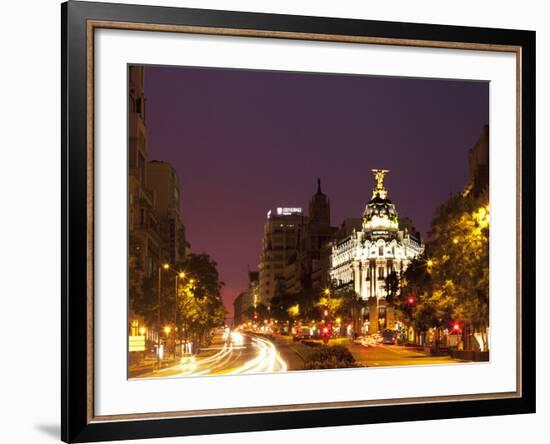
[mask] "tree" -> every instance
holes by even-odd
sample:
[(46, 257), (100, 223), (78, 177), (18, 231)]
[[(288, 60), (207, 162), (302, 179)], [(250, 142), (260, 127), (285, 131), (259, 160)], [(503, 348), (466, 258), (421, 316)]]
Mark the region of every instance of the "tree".
[(152, 317), (157, 305), (157, 300), (152, 291), (148, 291), (152, 284), (152, 281), (146, 277), (145, 267), (143, 262), (141, 244), (136, 235), (131, 232), (129, 238), (128, 272), (130, 277), (128, 281), (129, 288), (128, 291), (129, 307), (130, 311), (143, 317), (146, 323), (151, 325)]
[(342, 314), (343, 298), (340, 296), (322, 296), (316, 304), (322, 312), (320, 314), (322, 318), (326, 317), (331, 318), (338, 316)]
[(431, 261), (433, 265), (429, 270), (434, 282), (434, 288), (453, 301), (455, 318), (462, 321), (468, 332), (481, 333), (483, 350), (487, 350), (487, 332), (489, 317), (489, 207), (484, 197), (478, 197), (457, 195), (452, 197), (438, 209), (430, 231)]
[(389, 305), (393, 305), (394, 301), (397, 297), (399, 295), (401, 282), (400, 281), (400, 275), (395, 271), (391, 271), (387, 276), (384, 281), (384, 286), (386, 293), (386, 300)]
[[(177, 319), (178, 332), (183, 332), (182, 338), (192, 341), (199, 346), (209, 341), (212, 328), (223, 326), (227, 313), (221, 297), (221, 289), (225, 283), (220, 281), (216, 263), (206, 254), (190, 254), (178, 269), (185, 273), (185, 278), (179, 279), (178, 292), (177, 314), (171, 319)], [(175, 295), (174, 290), (171, 291)]]
[(466, 331), (478, 332), (482, 335), (483, 349), (487, 350), (487, 338), (489, 299), (489, 206), (483, 197), (455, 195), (441, 205), (436, 211), (436, 215), (432, 222), (427, 245), (424, 254), (411, 262), (401, 278), (401, 289), (397, 297), (391, 289), (395, 287), (394, 278), (386, 282), (390, 303), (403, 314), (404, 321), (421, 331), (436, 327), (438, 339), (442, 328), (449, 327), (457, 321), (464, 325)]
[(274, 296), (270, 301), (270, 316), (282, 324), (288, 322), (290, 328), (292, 323), (299, 321), (306, 323), (319, 320), (320, 316), (318, 303), (318, 299), (311, 289), (305, 289), (297, 293), (286, 293)]
[(340, 290), (336, 290), (334, 293), (342, 298), (342, 304), (341, 308), (342, 318), (345, 322), (352, 321), (353, 330), (357, 335), (361, 331), (363, 319), (362, 318), (362, 310), (367, 307), (367, 302), (362, 299), (353, 289), (347, 288)]
[(432, 290), (432, 278), (427, 269), (426, 260), (421, 256), (411, 261), (407, 268), (400, 276), (392, 277), (388, 276), (386, 283), (386, 287), (389, 295), (387, 299), (389, 305), (398, 311), (404, 323), (408, 326), (413, 326), (417, 329), (422, 330), (425, 323), (415, 321), (414, 311), (418, 309), (420, 302), (431, 294)]

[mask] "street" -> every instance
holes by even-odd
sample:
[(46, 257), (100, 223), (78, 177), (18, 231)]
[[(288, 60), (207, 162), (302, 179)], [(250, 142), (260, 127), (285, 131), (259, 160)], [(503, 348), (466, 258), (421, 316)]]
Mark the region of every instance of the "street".
[[(182, 357), (181, 362), (157, 371), (151, 371), (137, 376), (141, 378), (168, 378), (194, 376), (232, 374), (284, 372), (288, 370), (302, 370), (304, 363), (317, 348), (279, 337), (272, 341), (267, 338), (251, 334), (234, 332), (226, 337), (216, 335), (211, 345), (207, 348), (202, 349), (198, 355)], [(343, 345), (350, 351), (359, 366), (368, 367), (425, 365), (458, 363), (462, 361), (445, 356), (433, 356), (416, 347), (380, 344), (372, 346), (365, 346), (344, 338), (330, 340), (329, 345)]]
[(219, 335), (215, 337), (210, 347), (201, 350), (200, 354), (196, 356), (184, 357), (179, 364), (156, 371), (143, 374), (140, 378), (161, 378), (190, 376), (255, 373), (287, 371), (287, 365), (280, 356), (274, 344), (265, 338), (233, 332), (227, 339)]

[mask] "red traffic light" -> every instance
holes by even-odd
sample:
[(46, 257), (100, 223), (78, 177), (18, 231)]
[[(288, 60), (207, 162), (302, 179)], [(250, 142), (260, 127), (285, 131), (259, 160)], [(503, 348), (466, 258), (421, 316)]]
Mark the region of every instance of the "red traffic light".
[(414, 304), (415, 300), (414, 296), (413, 295), (409, 295), (408, 299), (407, 300), (408, 304), (410, 305)]

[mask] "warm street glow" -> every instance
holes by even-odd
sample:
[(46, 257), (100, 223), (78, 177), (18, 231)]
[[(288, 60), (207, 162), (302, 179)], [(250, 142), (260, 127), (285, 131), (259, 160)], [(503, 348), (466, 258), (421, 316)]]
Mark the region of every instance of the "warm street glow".
[(289, 307), (288, 311), (289, 315), (293, 317), (297, 317), (300, 313), (299, 306), (297, 303), (296, 305)]
[(169, 326), (165, 326), (163, 330), (166, 335), (169, 335), (171, 331), (171, 327)]

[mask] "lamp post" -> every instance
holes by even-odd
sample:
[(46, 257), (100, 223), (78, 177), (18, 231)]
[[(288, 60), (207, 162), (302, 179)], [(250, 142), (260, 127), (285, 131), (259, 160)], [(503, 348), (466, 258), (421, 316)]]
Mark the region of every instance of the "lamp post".
[(166, 263), (158, 267), (157, 292), (157, 344), (156, 357), (157, 369), (160, 370), (160, 351), (161, 339), (160, 341), (161, 335), (161, 283), (162, 269), (167, 270), (171, 267)]
[[(180, 272), (176, 274), (175, 283), (175, 291), (176, 289), (175, 298), (175, 325), (176, 333), (174, 339), (175, 349), (177, 346), (177, 340), (179, 339), (181, 346), (181, 334), (178, 322), (179, 320), (179, 308), (178, 304), (179, 290), (179, 278), (184, 279), (185, 277), (185, 272)], [(176, 354), (176, 349), (173, 353)]]
[(324, 344), (328, 344), (330, 340), (332, 326), (331, 317), (332, 314), (330, 305), (331, 301), (331, 293), (329, 288), (325, 288), (323, 292), (327, 299), (326, 307), (323, 313), (324, 318), (323, 323), (324, 323), (322, 331), (322, 336)]
[[(168, 263), (163, 266), (164, 269), (171, 271), (175, 274), (175, 313), (174, 324), (176, 333), (174, 335), (174, 357), (176, 354), (176, 350), (177, 340), (179, 339), (181, 344), (181, 335), (180, 330), (178, 326), (179, 316), (179, 309), (178, 305), (179, 299), (179, 279), (185, 279), (188, 275), (183, 271), (177, 271), (172, 268)], [(189, 279), (189, 282), (191, 285), (196, 281), (193, 279)]]

